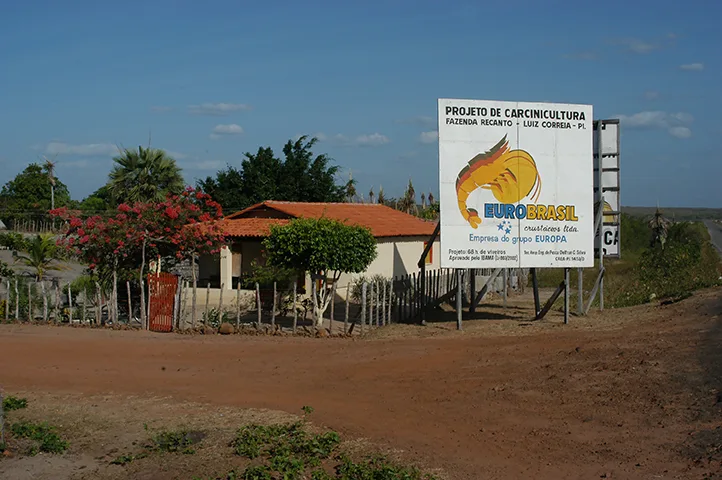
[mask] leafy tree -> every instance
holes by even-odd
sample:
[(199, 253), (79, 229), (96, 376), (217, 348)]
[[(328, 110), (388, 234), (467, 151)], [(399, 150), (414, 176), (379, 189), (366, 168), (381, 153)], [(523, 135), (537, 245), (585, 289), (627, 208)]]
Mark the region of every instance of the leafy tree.
[(335, 184), (335, 177), (339, 167), (330, 165), (331, 160), (326, 154), (316, 155), (311, 151), (317, 139), (304, 136), (295, 141), (290, 140), (283, 146), (284, 160), (277, 158), (270, 147), (260, 147), (256, 153), (245, 152), (240, 169), (230, 166), (218, 172), (215, 177), (208, 177), (204, 180), (197, 182), (197, 186), (217, 200), (227, 212), (236, 211), (265, 200), (279, 200), (309, 202), (335, 202), (342, 201), (349, 195), (346, 186)]
[(331, 160), (326, 154), (314, 155), (311, 150), (318, 140), (314, 137), (310, 139), (306, 136), (302, 136), (293, 143), (290, 139), (283, 148), (285, 158), (279, 193), (294, 201), (335, 202), (343, 201), (346, 192), (344, 186), (340, 186), (335, 183), (335, 176), (338, 172), (338, 166), (329, 166)]
[(439, 205), (438, 201), (433, 203), (429, 203), (429, 205), (422, 209), (419, 213), (419, 217), (426, 220), (439, 220)]
[(52, 235), (45, 234), (43, 235), (36, 235), (31, 241), (27, 243), (27, 253), (14, 253), (15, 262), (20, 261), (27, 266), (35, 269), (36, 275), (36, 281), (42, 281), (46, 272), (50, 270), (59, 270), (62, 268), (54, 262), (60, 257), (59, 252)]
[(184, 187), (184, 182), (181, 172), (174, 159), (161, 149), (145, 148), (139, 146), (137, 151), (124, 149), (121, 154), (113, 159), (115, 164), (109, 175), (108, 190), (111, 199), (117, 204), (125, 202), (162, 202), (168, 194), (180, 194)]
[[(13, 220), (38, 220), (43, 218), (51, 208), (51, 180), (47, 166), (42, 166), (36, 163), (31, 163), (16, 177), (5, 184), (0, 192), (0, 209), (2, 209), (2, 220), (6, 222)], [(59, 207), (66, 206), (71, 203), (69, 191), (66, 185), (54, 176), (55, 186), (55, 205)]]
[(240, 210), (246, 206), (250, 205), (247, 198), (243, 194), (244, 177), (241, 170), (235, 168), (229, 165), (225, 170), (218, 171), (215, 178), (210, 176), (203, 180), (197, 182), (198, 187), (221, 204), (226, 212), (231, 212)]
[(310, 218), (293, 219), (286, 225), (276, 225), (271, 227), (270, 235), (263, 241), (268, 263), (272, 266), (278, 266), (311, 273), (312, 279), (321, 281), (321, 287), (316, 293), (314, 300), (314, 310), (317, 326), (323, 323), (323, 314), (332, 299), (330, 288), (340, 277), (341, 273), (360, 273), (366, 270), (369, 265), (377, 256), (377, 248), (375, 239), (370, 230), (362, 226), (348, 225), (336, 220), (325, 218), (316, 219)]
[(104, 185), (81, 201), (78, 208), (84, 212), (103, 212), (111, 209), (114, 207), (114, 203), (110, 195), (108, 185)]
[[(105, 219), (98, 215), (82, 219), (77, 216), (77, 212), (70, 212), (65, 209), (58, 209), (53, 213), (69, 222), (69, 228), (61, 242), (94, 271), (105, 278), (112, 274), (114, 283), (119, 272), (126, 276), (136, 271), (139, 282), (144, 278), (147, 259), (157, 257), (174, 258), (179, 261), (189, 259), (194, 260), (200, 254), (218, 252), (226, 240), (218, 221), (223, 216), (220, 205), (203, 192), (189, 187), (179, 195), (169, 195), (164, 202), (137, 202), (131, 205), (123, 203), (118, 206), (116, 215)], [(143, 290), (141, 285), (141, 318), (145, 319)]]

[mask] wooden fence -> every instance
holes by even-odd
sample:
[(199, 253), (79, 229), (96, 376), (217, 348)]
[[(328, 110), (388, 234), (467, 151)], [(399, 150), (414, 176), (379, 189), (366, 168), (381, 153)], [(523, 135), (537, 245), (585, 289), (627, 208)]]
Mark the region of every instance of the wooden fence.
[[(355, 333), (396, 323), (410, 323), (419, 321), (422, 310), (428, 311), (444, 302), (456, 304), (459, 278), (462, 282), (462, 296), (466, 304), (469, 299), (469, 271), (442, 269), (427, 272), (423, 282), (417, 273), (361, 284), (334, 285), (328, 293), (333, 299), (317, 323), (313, 301), (308, 295), (299, 295), (297, 287), (263, 290), (257, 284), (255, 290), (216, 290), (217, 298), (212, 299), (210, 283), (204, 288), (181, 280), (175, 275), (163, 273), (164, 281), (151, 277), (139, 287), (128, 282), (104, 292), (97, 283), (94, 288), (81, 291), (71, 289), (69, 284), (60, 285), (56, 282), (39, 282), (26, 278), (3, 279), (0, 289), (0, 321), (27, 321), (51, 323), (76, 323), (94, 325), (125, 325), (157, 331), (175, 331), (210, 327), (217, 328), (224, 322), (238, 328), (245, 325), (295, 332), (300, 328), (322, 326), (332, 333)], [(476, 274), (489, 276), (491, 271), (476, 270)]]

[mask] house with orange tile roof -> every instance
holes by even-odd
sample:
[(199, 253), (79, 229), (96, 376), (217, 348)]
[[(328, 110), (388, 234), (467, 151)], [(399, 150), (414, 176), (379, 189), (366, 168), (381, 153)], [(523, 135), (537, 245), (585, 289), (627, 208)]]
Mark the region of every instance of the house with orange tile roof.
[[(261, 241), (269, 234), (271, 225), (283, 225), (296, 218), (330, 218), (350, 224), (368, 227), (377, 240), (378, 255), (364, 274), (368, 276), (379, 274), (389, 278), (419, 271), (417, 264), (436, 226), (436, 222), (427, 221), (381, 204), (288, 202), (284, 201), (265, 201), (228, 216), (220, 223), (229, 240), (228, 245), (215, 256), (204, 256), (199, 259), (199, 285), (205, 286), (209, 283), (214, 290), (222, 287), (227, 290), (235, 289), (243, 274), (249, 272), (254, 261), (263, 263)], [(437, 238), (427, 258), (427, 269), (439, 269), (439, 243)], [(351, 276), (342, 276), (338, 283), (343, 287), (352, 280)]]

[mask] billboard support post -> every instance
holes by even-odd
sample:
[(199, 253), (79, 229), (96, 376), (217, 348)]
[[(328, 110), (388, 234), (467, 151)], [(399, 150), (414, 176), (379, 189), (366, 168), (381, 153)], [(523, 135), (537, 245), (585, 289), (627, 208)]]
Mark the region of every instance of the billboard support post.
[(584, 301), (583, 290), (583, 269), (578, 267), (578, 315), (583, 315), (584, 311), (584, 304), (583, 299)]
[(570, 269), (565, 267), (564, 272), (564, 283), (565, 287), (564, 296), (564, 324), (569, 324), (570, 296)]
[(600, 310), (604, 310), (604, 280), (603, 276), (604, 268), (604, 249), (602, 246), (603, 241), (604, 219), (603, 215), (604, 211), (603, 180), (603, 126), (601, 121), (597, 122), (598, 126), (597, 156), (598, 158), (598, 178), (599, 214), (601, 218), (601, 222), (599, 224), (600, 246), (599, 251), (599, 302)]

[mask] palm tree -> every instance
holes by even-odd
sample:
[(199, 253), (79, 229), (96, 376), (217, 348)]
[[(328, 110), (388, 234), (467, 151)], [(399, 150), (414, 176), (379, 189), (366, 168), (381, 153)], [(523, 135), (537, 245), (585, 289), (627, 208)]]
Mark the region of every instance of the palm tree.
[(418, 214), (416, 202), (416, 197), (415, 190), (412, 183), (412, 180), (410, 179), (406, 190), (403, 196), (399, 205), (399, 209), (404, 212), (410, 214), (413, 212), (414, 214)]
[(37, 281), (42, 281), (46, 272), (50, 270), (61, 270), (60, 266), (55, 264), (58, 257), (58, 248), (50, 234), (40, 234), (27, 244), (27, 253), (20, 254), (15, 251), (13, 255), (15, 262), (20, 261), (27, 266), (35, 269)]
[(349, 178), (348, 182), (344, 185), (345, 195), (347, 199), (347, 202), (351, 203), (355, 202), (357, 195), (356, 184), (358, 183), (352, 177), (352, 173), (349, 173)]
[(658, 241), (663, 249), (664, 249), (668, 233), (669, 227), (671, 223), (668, 219), (664, 217), (658, 206), (653, 217), (648, 224), (652, 232), (652, 236), (651, 243), (653, 247)]
[(116, 203), (126, 202), (131, 203), (140, 201), (144, 202), (163, 201), (168, 193), (180, 194), (184, 187), (184, 181), (180, 169), (176, 164), (175, 160), (160, 149), (146, 148), (139, 146), (137, 151), (126, 149), (113, 159), (115, 164), (109, 175), (108, 189), (111, 197)]

